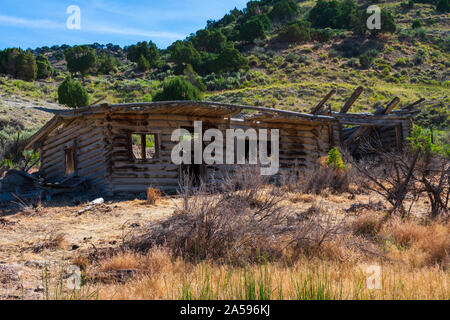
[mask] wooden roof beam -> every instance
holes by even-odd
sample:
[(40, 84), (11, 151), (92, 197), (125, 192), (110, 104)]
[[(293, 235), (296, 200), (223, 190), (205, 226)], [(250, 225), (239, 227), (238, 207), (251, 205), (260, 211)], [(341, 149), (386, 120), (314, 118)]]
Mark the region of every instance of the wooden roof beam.
[[(344, 143), (346, 147), (350, 147), (348, 146), (358, 137), (366, 135), (370, 131), (371, 127), (369, 126), (362, 126), (352, 134), (346, 139)], [(400, 103), (400, 99), (396, 96), (387, 106), (386, 108), (378, 110), (375, 114), (377, 116), (390, 114), (396, 106)], [(353, 152), (356, 148), (356, 146), (354, 146), (350, 152)]]
[(341, 110), (340, 113), (347, 113), (353, 105), (363, 92), (364, 88), (360, 86), (360, 87), (357, 88), (352, 95), (347, 101)]
[(311, 110), (311, 114), (318, 114), (323, 108), (326, 102), (335, 94), (336, 94), (336, 89), (332, 89), (322, 100), (316, 107)]
[(384, 110), (383, 109), (381, 114), (374, 113), (376, 114), (374, 115), (387, 115), (391, 114), (391, 113), (395, 107), (396, 107), (400, 104), (401, 100), (397, 97), (395, 97), (388, 105)]
[(406, 110), (410, 111), (412, 109), (416, 106), (422, 103), (427, 99), (424, 98), (422, 98), (418, 100), (403, 108), (402, 110)]

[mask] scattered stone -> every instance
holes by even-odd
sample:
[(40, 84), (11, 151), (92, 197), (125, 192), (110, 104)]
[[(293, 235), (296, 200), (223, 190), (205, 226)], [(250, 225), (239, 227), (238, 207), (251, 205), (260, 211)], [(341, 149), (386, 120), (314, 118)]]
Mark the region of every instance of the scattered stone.
[(366, 203), (358, 203), (352, 204), (350, 208), (346, 210), (347, 213), (351, 213), (358, 212), (364, 210), (370, 210), (381, 211), (386, 209), (385, 205), (380, 201), (377, 203), (372, 202)]
[(124, 283), (132, 279), (138, 272), (139, 274), (139, 270), (135, 269), (123, 269), (119, 270), (115, 270), (95, 273), (88, 275), (88, 277), (91, 281), (95, 282), (99, 282), (107, 284), (114, 283)]
[(88, 206), (83, 209), (82, 209), (77, 212), (79, 216), (80, 215), (95, 208), (95, 207), (99, 205), (104, 204), (104, 202), (105, 202), (103, 198), (98, 198), (91, 202), (90, 202)]
[(14, 265), (0, 265), (0, 283), (5, 284), (7, 284), (14, 283), (19, 281), (19, 272), (20, 268), (18, 266)]
[(43, 292), (44, 291), (44, 287), (42, 285), (38, 285), (36, 289), (35, 288), (34, 292)]
[(15, 222), (2, 218), (0, 218), (0, 227), (4, 227), (16, 224)]
[(45, 265), (45, 263), (37, 260), (27, 260), (24, 264), (24, 266), (32, 268), (37, 268), (42, 269)]

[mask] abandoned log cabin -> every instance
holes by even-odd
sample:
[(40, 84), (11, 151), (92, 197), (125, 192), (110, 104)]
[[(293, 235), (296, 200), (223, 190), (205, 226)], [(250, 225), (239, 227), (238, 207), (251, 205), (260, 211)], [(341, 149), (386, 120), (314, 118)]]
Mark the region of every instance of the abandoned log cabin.
[[(280, 169), (296, 166), (309, 167), (317, 165), (319, 158), (326, 155), (332, 147), (344, 145), (342, 124), (374, 125), (368, 120), (363, 121), (357, 116), (347, 115), (342, 122), (338, 115), (307, 114), (267, 108), (243, 106), (209, 102), (176, 101), (172, 102), (138, 103), (115, 105), (106, 104), (61, 112), (56, 115), (40, 130), (27, 141), (26, 149), (40, 150), (41, 161), (39, 174), (48, 182), (56, 182), (68, 177), (74, 176), (85, 179), (90, 185), (106, 195), (121, 193), (143, 193), (150, 185), (165, 192), (174, 192), (181, 186), (184, 169), (198, 178), (206, 180), (218, 176), (225, 170), (226, 165), (175, 165), (171, 158), (172, 149), (178, 143), (171, 140), (173, 131), (180, 128), (186, 128), (192, 133), (195, 121), (202, 121), (204, 130), (215, 128), (224, 132), (228, 129), (279, 129), (279, 157)], [(400, 127), (411, 119), (401, 118), (392, 119), (394, 128)], [(408, 126), (404, 126), (402, 138), (407, 135)]]

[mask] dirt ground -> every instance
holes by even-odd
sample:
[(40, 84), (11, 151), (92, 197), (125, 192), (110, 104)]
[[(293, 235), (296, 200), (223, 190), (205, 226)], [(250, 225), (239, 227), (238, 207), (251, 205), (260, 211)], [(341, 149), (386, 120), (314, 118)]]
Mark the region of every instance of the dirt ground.
[(70, 262), (73, 258), (97, 249), (118, 247), (122, 242), (123, 237), (135, 229), (154, 221), (171, 215), (180, 199), (163, 199), (155, 206), (147, 205), (145, 201), (139, 200), (117, 202), (109, 201), (81, 214), (78, 212), (87, 207), (87, 203), (76, 205), (68, 205), (53, 203), (41, 205), (36, 208), (17, 212), (13, 214), (8, 210), (3, 210), (9, 214), (0, 218), (0, 299), (30, 298), (34, 299), (42, 297), (42, 270), (45, 265), (51, 266)]
[[(60, 265), (70, 265), (74, 258), (86, 255), (97, 250), (109, 248), (116, 248), (120, 246), (124, 238), (134, 231), (138, 231), (150, 223), (170, 217), (176, 208), (181, 206), (182, 199), (175, 197), (167, 197), (160, 200), (154, 205), (149, 205), (143, 200), (121, 201), (107, 201), (83, 213), (79, 212), (87, 207), (88, 201), (74, 205), (72, 200), (40, 204), (36, 208), (14, 210), (5, 206), (0, 213), (0, 299), (44, 299), (45, 265), (55, 269)], [(351, 215), (354, 208), (368, 203), (382, 211), (384, 207), (380, 197), (375, 194), (358, 195), (354, 196), (349, 194), (331, 195), (325, 197), (305, 194), (291, 194), (288, 201), (299, 210), (306, 210), (313, 205), (318, 206), (330, 213), (341, 215)], [(423, 209), (423, 204), (418, 204), (414, 207), (417, 212)]]

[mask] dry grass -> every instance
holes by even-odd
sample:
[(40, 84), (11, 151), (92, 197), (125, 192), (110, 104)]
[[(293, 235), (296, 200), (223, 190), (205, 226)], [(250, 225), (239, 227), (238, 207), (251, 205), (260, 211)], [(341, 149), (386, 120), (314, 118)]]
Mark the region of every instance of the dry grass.
[(64, 235), (60, 233), (56, 233), (52, 232), (44, 239), (32, 247), (32, 251), (35, 253), (38, 253), (46, 249), (51, 250), (55, 250), (59, 248), (62, 248), (65, 243), (65, 239)]
[(297, 192), (305, 194), (337, 194), (351, 191), (351, 185), (354, 178), (354, 173), (352, 169), (345, 170), (332, 168), (321, 164), (317, 168), (308, 170), (302, 169), (293, 169), (283, 173), (282, 180), (283, 189), (292, 192)]
[[(99, 292), (99, 299), (448, 299), (450, 274), (448, 269), (450, 222), (426, 219), (427, 206), (425, 197), (418, 198), (409, 218), (401, 219), (394, 215), (386, 217), (386, 202), (379, 202), (382, 198), (372, 192), (358, 193), (329, 194), (326, 188), (318, 195), (301, 191), (302, 178), (289, 185), (273, 186), (246, 173), (221, 183), (221, 190), (212, 190), (204, 187), (196, 191), (191, 190), (180, 197), (157, 200), (153, 206), (139, 200), (106, 204), (109, 209), (80, 216), (76, 214), (78, 207), (42, 208), (40, 215), (5, 217), (1, 227), (5, 236), (0, 249), (3, 258), (22, 263), (26, 260), (56, 261), (73, 256), (67, 263), (79, 266), (88, 281), (84, 286), (92, 286), (85, 292)], [(366, 285), (365, 265), (382, 265), (383, 290), (369, 290)], [(36, 286), (30, 276), (28, 286), (32, 292)], [(72, 244), (79, 244), (83, 250), (72, 251)], [(42, 270), (33, 270), (40, 279)], [(97, 298), (97, 294), (81, 296)], [(60, 293), (57, 298), (66, 297), (65, 293)], [(39, 293), (27, 293), (32, 298)], [(39, 245), (38, 251), (29, 250)], [(22, 243), (16, 239), (29, 239)]]
[(402, 259), (407, 261), (413, 266), (430, 266), (437, 265), (447, 269), (449, 265), (450, 245), (450, 223), (441, 223), (434, 221), (427, 224), (422, 224), (412, 221), (403, 222), (398, 219), (393, 219), (384, 226), (380, 233), (385, 239), (390, 239), (396, 247), (393, 250), (393, 254)]
[(155, 205), (157, 202), (157, 201), (161, 199), (161, 194), (160, 190), (156, 189), (152, 187), (149, 187), (147, 190), (146, 194), (147, 198), (146, 197), (147, 203), (147, 204), (151, 205)]
[(314, 205), (304, 212), (289, 205), (286, 195), (273, 185), (267, 185), (265, 180), (256, 171), (247, 169), (236, 173), (222, 184), (220, 192), (213, 194), (207, 194), (208, 187), (202, 185), (197, 191), (186, 187), (183, 195), (184, 205), (177, 210), (172, 217), (150, 225), (146, 230), (129, 241), (128, 248), (140, 252), (145, 252), (156, 246), (168, 246), (176, 255), (195, 261), (207, 259), (242, 265), (267, 260), (271, 261), (289, 259), (293, 259), (301, 253), (306, 254), (320, 252), (321, 247), (345, 231), (345, 218), (338, 219), (324, 210), (320, 206)]
[[(382, 290), (369, 290), (366, 285), (365, 265), (353, 263), (340, 263), (322, 259), (312, 259), (302, 256), (293, 265), (287, 266), (280, 263), (256, 264), (239, 267), (207, 261), (199, 263), (193, 263), (173, 257), (168, 250), (157, 248), (152, 250), (142, 257), (124, 253), (125, 258), (121, 257), (113, 258), (122, 261), (128, 261), (127, 266), (142, 266), (144, 272), (133, 280), (125, 284), (113, 284), (102, 286), (99, 290), (99, 299), (239, 299), (274, 299), (297, 300), (348, 299), (439, 299), (446, 300), (450, 298), (448, 283), (450, 279), (449, 273), (437, 267), (427, 267), (413, 270), (397, 264), (382, 264)], [(129, 261), (132, 256), (136, 261)], [(126, 265), (118, 264), (121, 268)]]
[(367, 236), (373, 236), (377, 235), (381, 228), (383, 220), (383, 216), (379, 214), (373, 212), (369, 212), (358, 216), (352, 223), (352, 227), (353, 231), (356, 235)]

